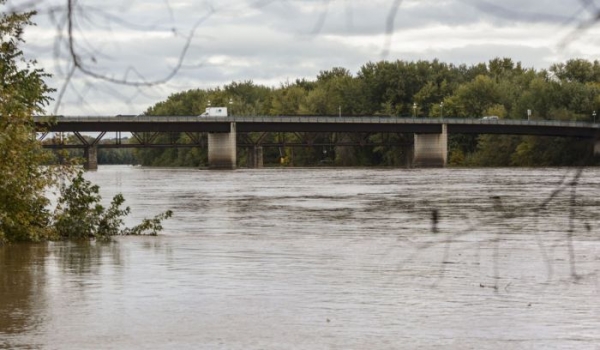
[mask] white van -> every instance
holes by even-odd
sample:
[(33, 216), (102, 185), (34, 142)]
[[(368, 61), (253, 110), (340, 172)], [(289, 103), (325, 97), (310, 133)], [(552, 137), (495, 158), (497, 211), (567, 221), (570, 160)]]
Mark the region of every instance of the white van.
[(225, 107), (208, 107), (205, 109), (205, 113), (201, 114), (200, 117), (227, 117), (228, 115), (227, 108)]

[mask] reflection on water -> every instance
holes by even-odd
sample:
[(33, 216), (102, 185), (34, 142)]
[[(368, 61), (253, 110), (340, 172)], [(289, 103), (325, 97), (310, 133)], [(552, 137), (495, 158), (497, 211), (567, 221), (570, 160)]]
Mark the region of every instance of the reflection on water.
[(46, 246), (22, 245), (0, 248), (0, 348), (81, 349), (109, 348), (188, 349), (284, 349), (509, 348), (592, 348), (599, 344), (600, 308), (598, 300), (600, 171), (587, 168), (576, 186), (570, 186), (577, 170), (552, 169), (420, 170), (343, 169), (245, 170), (230, 172), (122, 167), (104, 167), (85, 176), (101, 185), (107, 203), (114, 194), (122, 191), (134, 213), (128, 224), (171, 208), (176, 215), (165, 223), (165, 233), (157, 237), (126, 237), (109, 244), (55, 242)]
[(44, 292), (45, 283), (44, 260), (48, 249), (43, 245), (15, 245), (10, 247), (0, 247), (0, 348), (10, 348), (16, 344), (9, 343), (3, 335), (9, 336), (13, 334), (19, 334), (33, 331), (43, 322), (42, 311), (45, 307)]

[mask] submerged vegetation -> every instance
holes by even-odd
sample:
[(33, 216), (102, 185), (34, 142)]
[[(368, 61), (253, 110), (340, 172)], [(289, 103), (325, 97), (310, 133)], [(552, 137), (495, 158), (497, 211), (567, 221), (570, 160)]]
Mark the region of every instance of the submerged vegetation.
[(112, 236), (121, 235), (138, 235), (145, 234), (156, 235), (162, 228), (161, 221), (172, 216), (172, 211), (168, 210), (152, 219), (146, 219), (140, 224), (132, 228), (123, 228), (123, 218), (131, 212), (129, 207), (121, 208), (125, 200), (121, 194), (117, 194), (113, 199), (109, 208), (103, 207), (100, 203), (99, 187), (84, 179), (80, 171), (70, 184), (61, 186), (59, 202), (53, 217), (54, 222), (52, 226), (56, 232), (57, 237), (64, 239), (86, 239), (93, 238), (99, 240), (109, 240)]

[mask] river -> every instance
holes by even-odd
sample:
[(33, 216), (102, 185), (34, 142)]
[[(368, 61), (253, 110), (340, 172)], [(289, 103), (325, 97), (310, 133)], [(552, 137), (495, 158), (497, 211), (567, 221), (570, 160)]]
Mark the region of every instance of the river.
[(121, 237), (112, 243), (55, 243), (0, 247), (0, 349), (465, 349), (598, 349), (600, 345), (600, 169), (553, 169), (272, 169), (221, 171), (105, 166), (84, 176), (99, 184), (106, 203), (117, 193), (123, 193), (133, 213), (126, 221), (129, 226), (170, 208), (175, 215), (165, 223), (163, 233), (155, 237)]

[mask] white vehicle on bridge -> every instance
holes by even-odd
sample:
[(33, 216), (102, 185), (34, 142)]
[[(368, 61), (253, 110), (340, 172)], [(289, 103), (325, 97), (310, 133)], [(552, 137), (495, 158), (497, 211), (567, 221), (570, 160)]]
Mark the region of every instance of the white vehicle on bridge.
[(208, 107), (205, 109), (205, 113), (201, 114), (199, 117), (227, 117), (228, 115), (227, 108), (225, 107)]

